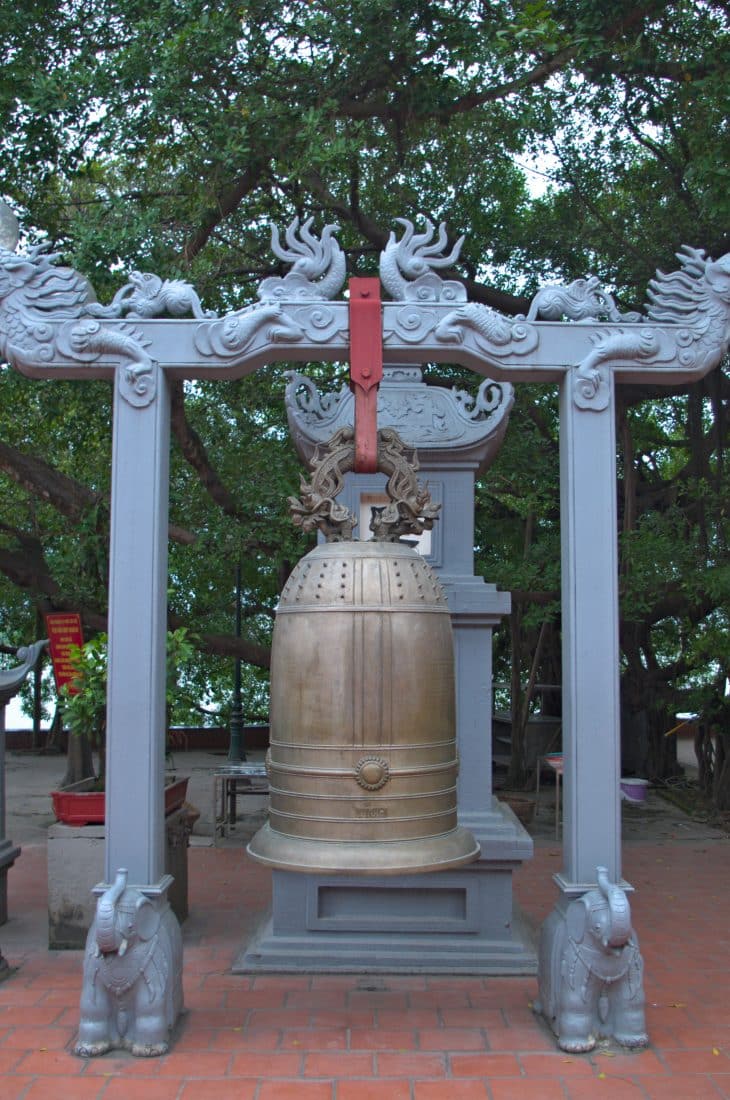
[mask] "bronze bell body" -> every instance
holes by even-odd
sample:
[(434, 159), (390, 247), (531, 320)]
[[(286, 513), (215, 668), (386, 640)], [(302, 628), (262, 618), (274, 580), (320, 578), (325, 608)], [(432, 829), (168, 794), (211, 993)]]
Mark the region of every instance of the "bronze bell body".
[(378, 874), (423, 872), (452, 868), (476, 859), (480, 849), (470, 832), (457, 825), (454, 661), (450, 617), (444, 592), (433, 570), (414, 549), (400, 542), (346, 541), (321, 544), (298, 563), (283, 591), (277, 613), (272, 647), (269, 774), (271, 795), (269, 822), (253, 837), (248, 849), (253, 858), (277, 868), (300, 872)]

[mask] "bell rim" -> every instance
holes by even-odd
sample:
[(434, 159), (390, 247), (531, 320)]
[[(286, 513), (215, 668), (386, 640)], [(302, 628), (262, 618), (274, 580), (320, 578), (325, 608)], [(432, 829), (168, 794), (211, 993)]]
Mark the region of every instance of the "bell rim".
[[(256, 861), (273, 868), (297, 873), (371, 875), (415, 874), (451, 870), (475, 861), (480, 857), (481, 847), (470, 831), (461, 826), (435, 837), (390, 841), (315, 840), (297, 837), (273, 829), (268, 820), (247, 844), (247, 852)], [(428, 859), (424, 861), (424, 847), (428, 850)]]

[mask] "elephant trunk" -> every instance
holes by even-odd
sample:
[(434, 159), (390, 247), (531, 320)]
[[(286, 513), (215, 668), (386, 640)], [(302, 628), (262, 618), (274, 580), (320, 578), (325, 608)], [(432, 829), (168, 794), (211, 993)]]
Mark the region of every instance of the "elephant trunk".
[(116, 952), (126, 946), (123, 939), (118, 930), (116, 919), (116, 904), (126, 888), (127, 876), (127, 869), (119, 869), (114, 882), (98, 901), (96, 915), (96, 936), (97, 948), (101, 954), (108, 954)]
[(597, 878), (599, 889), (608, 902), (610, 917), (610, 925), (609, 930), (604, 940), (604, 946), (614, 948), (623, 947), (628, 941), (632, 932), (630, 908), (627, 896), (624, 890), (609, 881), (607, 867), (597, 867)]

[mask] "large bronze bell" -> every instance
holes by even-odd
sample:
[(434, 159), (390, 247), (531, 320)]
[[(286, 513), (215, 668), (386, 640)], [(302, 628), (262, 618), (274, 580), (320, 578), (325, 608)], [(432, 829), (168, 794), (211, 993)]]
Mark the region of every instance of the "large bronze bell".
[[(269, 821), (251, 840), (248, 850), (255, 859), (278, 868), (301, 872), (380, 874), (448, 869), (476, 859), (480, 848), (471, 833), (457, 825), (454, 667), (451, 623), (445, 595), (433, 570), (413, 548), (399, 541), (348, 541), (320, 544), (300, 561), (286, 584), (277, 611), (272, 647), (269, 774), (271, 795)], [(431, 523), (427, 496), (419, 486), (404, 528), (410, 532)], [(334, 500), (335, 493), (314, 493), (321, 517), (323, 501), (330, 528), (341, 524), (349, 535), (352, 525)], [(403, 528), (403, 476), (400, 470), (401, 497), (388, 507), (398, 516), (388, 532), (388, 516), (380, 516), (377, 525), (395, 540)], [(380, 432), (387, 449), (396, 433)], [(387, 457), (380, 464), (389, 472)]]

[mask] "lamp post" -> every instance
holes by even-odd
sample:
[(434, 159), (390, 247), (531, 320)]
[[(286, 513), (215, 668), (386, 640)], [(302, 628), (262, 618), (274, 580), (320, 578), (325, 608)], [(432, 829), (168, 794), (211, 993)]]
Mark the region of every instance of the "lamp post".
[[(229, 750), (227, 759), (229, 764), (238, 764), (246, 760), (246, 755), (243, 749), (243, 716), (241, 686), (241, 659), (239, 655), (235, 659), (234, 686), (230, 722), (230, 735)], [(236, 569), (236, 602), (235, 635), (237, 639), (241, 639), (241, 563), (239, 558)]]

